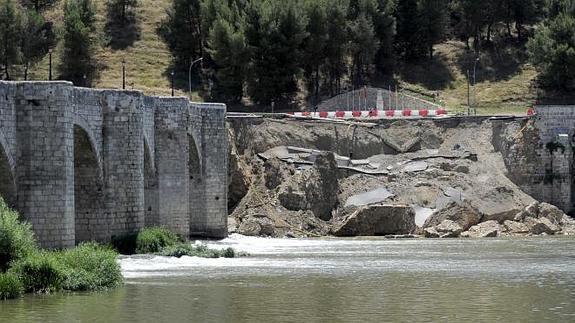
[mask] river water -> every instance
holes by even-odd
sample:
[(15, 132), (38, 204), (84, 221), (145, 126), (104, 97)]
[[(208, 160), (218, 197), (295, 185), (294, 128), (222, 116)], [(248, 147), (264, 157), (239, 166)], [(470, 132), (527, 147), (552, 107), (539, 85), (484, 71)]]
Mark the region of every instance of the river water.
[(125, 286), (112, 291), (71, 295), (27, 296), (19, 300), (0, 302), (0, 322), (290, 322), (459, 322), (463, 321), (486, 322), (575, 322), (575, 238), (486, 239), (482, 240), (438, 240), (334, 239), (307, 240), (268, 239), (233, 236), (212, 246), (221, 248), (228, 246), (250, 253), (249, 257), (230, 259), (169, 258), (148, 256), (126, 257), (120, 260), (126, 281)]

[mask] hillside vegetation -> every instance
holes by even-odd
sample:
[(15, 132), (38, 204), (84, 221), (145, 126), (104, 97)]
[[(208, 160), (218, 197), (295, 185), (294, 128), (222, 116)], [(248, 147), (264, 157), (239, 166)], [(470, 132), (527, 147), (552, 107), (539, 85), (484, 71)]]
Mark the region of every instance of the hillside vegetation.
[[(96, 72), (90, 81), (91, 86), (103, 88), (122, 88), (122, 66), (125, 61), (127, 88), (140, 90), (149, 95), (169, 95), (171, 91), (171, 72), (175, 71), (176, 95), (188, 95), (187, 67), (192, 59), (203, 56), (202, 68), (193, 68), (193, 100), (224, 101), (234, 109), (267, 109), (272, 102), (286, 109), (302, 108), (349, 88), (367, 85), (400, 89), (423, 98), (438, 101), (452, 111), (466, 113), (468, 101), (482, 114), (524, 113), (537, 99), (540, 79), (551, 80), (530, 64), (528, 51), (535, 52), (541, 57), (557, 54), (558, 60), (570, 61), (571, 51), (556, 53), (537, 49), (545, 46), (529, 45), (529, 38), (541, 27), (548, 28), (543, 19), (555, 19), (568, 28), (575, 8), (570, 0), (487, 0), (481, 3), (468, 0), (340, 0), (334, 1), (316, 0), (270, 1), (262, 0), (152, 0), (122, 1), (137, 5), (130, 7), (130, 15), (122, 26), (110, 22), (118, 12), (109, 5), (123, 0), (92, 0), (95, 20), (90, 34)], [(53, 4), (41, 12), (47, 21), (51, 21), (59, 41), (53, 51), (53, 70), (55, 74), (66, 44), (62, 40), (65, 30), (65, 0), (45, 0)], [(48, 54), (35, 64), (29, 65), (28, 80), (45, 80), (48, 76)], [(20, 63), (13, 68), (11, 79), (24, 79), (24, 66)], [(549, 32), (538, 37), (539, 44), (548, 42), (557, 26)], [(556, 84), (570, 84), (570, 73)], [(332, 41), (333, 35), (344, 37), (339, 41)], [(477, 85), (469, 87), (468, 81)]]

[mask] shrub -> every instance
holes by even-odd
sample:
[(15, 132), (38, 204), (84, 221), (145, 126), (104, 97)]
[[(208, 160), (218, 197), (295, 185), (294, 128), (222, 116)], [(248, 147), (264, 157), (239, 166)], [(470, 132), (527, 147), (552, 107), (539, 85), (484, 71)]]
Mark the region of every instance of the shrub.
[(17, 276), (11, 273), (0, 273), (0, 300), (10, 299), (19, 297), (23, 293), (24, 289), (22, 283)]
[(40, 251), (32, 254), (13, 262), (9, 272), (18, 276), (21, 281), (26, 292), (42, 292), (47, 293), (62, 289), (66, 276), (66, 271), (63, 265), (58, 261), (57, 254), (53, 252)]
[(197, 245), (193, 245), (189, 243), (180, 243), (175, 245), (166, 247), (159, 252), (160, 255), (165, 256), (175, 257), (179, 258), (183, 256), (197, 257), (208, 258), (221, 258), (219, 257), (231, 258), (235, 257), (235, 253), (234, 249), (228, 248), (223, 250), (209, 249), (205, 244)]
[(155, 227), (153, 228), (147, 228), (142, 230), (138, 235), (136, 241), (136, 253), (140, 254), (149, 253), (156, 253), (162, 250), (163, 248), (175, 245), (182, 240), (178, 235), (164, 228)]
[(37, 247), (31, 227), (31, 225), (25, 222), (20, 222), (18, 214), (7, 206), (4, 201), (0, 197), (0, 272), (7, 271), (10, 262), (23, 258), (35, 252)]
[(95, 243), (84, 243), (73, 249), (63, 251), (58, 254), (58, 260), (66, 269), (66, 276), (63, 285), (63, 289), (73, 291), (81, 291), (96, 290), (117, 287), (122, 283), (122, 276), (120, 267), (116, 260), (117, 256), (116, 252), (109, 248), (101, 246)]

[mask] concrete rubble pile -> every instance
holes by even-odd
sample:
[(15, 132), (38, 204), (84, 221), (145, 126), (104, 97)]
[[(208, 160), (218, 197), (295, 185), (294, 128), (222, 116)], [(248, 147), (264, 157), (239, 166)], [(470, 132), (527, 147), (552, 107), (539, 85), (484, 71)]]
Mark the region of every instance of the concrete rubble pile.
[(521, 236), (532, 235), (575, 234), (575, 222), (555, 206), (537, 201), (525, 193), (506, 176), (507, 172), (503, 154), (494, 147), (494, 132), (492, 123), (487, 120), (477, 122), (457, 120), (429, 121), (386, 121), (379, 124), (365, 124), (278, 120), (261, 118), (256, 120), (230, 120), (230, 188), (233, 193), (230, 199), (230, 231), (246, 235), (279, 237), (334, 236), (379, 236), (402, 237), (424, 236), (431, 238)]

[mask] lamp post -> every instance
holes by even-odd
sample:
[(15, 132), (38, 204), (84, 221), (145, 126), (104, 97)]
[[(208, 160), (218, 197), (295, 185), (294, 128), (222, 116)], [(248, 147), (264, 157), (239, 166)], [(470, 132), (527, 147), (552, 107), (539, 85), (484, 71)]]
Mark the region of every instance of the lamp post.
[(125, 90), (126, 83), (125, 76), (126, 76), (125, 73), (125, 58), (123, 58), (122, 61), (122, 89)]
[(49, 81), (52, 81), (52, 51), (54, 51), (50, 48), (49, 50), (48, 48), (49, 60)]
[(191, 62), (189, 68), (189, 93), (191, 99), (192, 93), (192, 68), (194, 64), (203, 60), (203, 57), (202, 57), (192, 61)]
[(473, 110), (475, 115), (477, 114), (476, 111), (476, 93), (475, 89), (476, 81), (476, 73), (477, 63), (481, 60), (479, 59), (481, 58), (477, 57), (474, 63), (473, 74), (473, 97), (474, 95), (473, 102)]
[(171, 95), (173, 98), (174, 94), (174, 74), (175, 74), (173, 70), (170, 72), (171, 80)]

